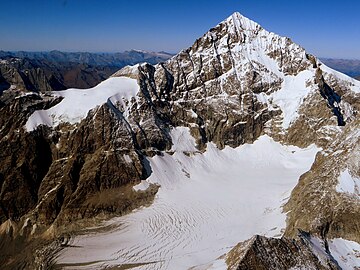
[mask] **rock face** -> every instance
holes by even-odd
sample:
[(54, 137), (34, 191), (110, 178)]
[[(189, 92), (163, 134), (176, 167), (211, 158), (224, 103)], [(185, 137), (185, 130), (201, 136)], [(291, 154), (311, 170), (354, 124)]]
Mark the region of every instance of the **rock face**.
[[(152, 65), (146, 63), (122, 69), (112, 76), (136, 79), (140, 90), (133, 96), (124, 93), (103, 97), (105, 101), (96, 104), (83, 116), (70, 117), (69, 112), (63, 109), (70, 96), (42, 93), (10, 98), (0, 108), (0, 144), (2, 157), (0, 163), (0, 220), (3, 224), (2, 232), (11, 232), (10, 240), (27, 243), (28, 239), (39, 237), (49, 239), (93, 224), (100, 219), (123, 214), (151, 201), (159, 187), (153, 186), (145, 191), (135, 191), (132, 187), (152, 174), (146, 157), (170, 150), (173, 143), (169, 134), (171, 127), (188, 126), (200, 152), (206, 149), (206, 143), (213, 142), (221, 149), (226, 146), (235, 147), (245, 143), (251, 143), (264, 133), (285, 144), (293, 144), (303, 147), (315, 143), (323, 148), (310, 171), (302, 176), (284, 209), (288, 212), (288, 225), (285, 232), (287, 238), (271, 239), (256, 237), (246, 244), (246, 251), (238, 249), (232, 253), (246, 254), (230, 262), (229, 269), (266, 269), (270, 257), (274, 257), (271, 269), (286, 269), (309, 266), (315, 269), (336, 269), (336, 264), (329, 259), (328, 265), (320, 264), (303, 238), (295, 240), (299, 228), (325, 240), (329, 237), (339, 237), (360, 242), (359, 219), (360, 211), (358, 197), (336, 191), (338, 176), (348, 168), (352, 177), (359, 177), (360, 173), (358, 166), (359, 148), (358, 120), (360, 83), (328, 68), (289, 39), (272, 34), (237, 12), (198, 39), (191, 47), (163, 63)], [(0, 263), (11, 269), (16, 263), (11, 252), (7, 252)], [(45, 81), (41, 87), (46, 92), (49, 83)], [(58, 122), (53, 119), (71, 119)]]
[(289, 269), (341, 269), (335, 260), (324, 250), (320, 250), (316, 251), (316, 248), (309, 237), (301, 233), (296, 239), (290, 239), (283, 237), (279, 239), (275, 238), (268, 238), (258, 235), (245, 242), (240, 243), (229, 252), (226, 257), (226, 261), (229, 270), (266, 270)]
[(26, 59), (12, 58), (4, 60), (0, 60), (0, 102), (3, 103), (11, 99), (25, 91), (36, 92), (45, 92), (55, 90), (60, 83), (57, 79), (51, 76), (48, 77), (43, 70), (37, 65), (30, 61)]
[(338, 186), (341, 185), (341, 173), (348, 170), (355, 180), (359, 173), (359, 158), (360, 144), (359, 129), (353, 127), (358, 127), (359, 123), (358, 119), (354, 121), (353, 126), (347, 126), (330, 144), (325, 151), (319, 153), (310, 171), (300, 177), (299, 183), (293, 191), (291, 196), (284, 209), (289, 212), (288, 217), (287, 235), (294, 236), (299, 228), (331, 238), (344, 237), (360, 242), (360, 231), (358, 221), (360, 217), (359, 197), (355, 190), (352, 192), (339, 192)]

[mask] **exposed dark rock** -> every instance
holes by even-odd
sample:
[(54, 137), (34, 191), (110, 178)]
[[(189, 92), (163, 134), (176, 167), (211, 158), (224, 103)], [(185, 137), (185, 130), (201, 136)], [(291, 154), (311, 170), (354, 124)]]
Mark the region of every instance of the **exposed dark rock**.
[[(345, 236), (349, 239), (360, 242), (360, 230), (358, 222), (360, 215), (360, 209), (356, 195), (336, 192), (336, 187), (340, 173), (349, 167), (354, 176), (359, 174), (359, 165), (357, 160), (360, 152), (360, 138), (356, 134), (357, 130), (346, 126), (345, 130), (333, 140), (327, 148), (331, 149), (317, 155), (314, 163), (309, 171), (301, 176), (298, 184), (293, 190), (289, 200), (285, 206), (284, 210), (288, 212), (286, 236), (294, 237), (299, 229), (305, 230), (320, 236), (325, 233), (327, 238), (336, 238)], [(360, 125), (357, 119), (352, 125), (356, 126)], [(327, 155), (332, 154), (331, 159)]]
[(333, 114), (337, 117), (338, 125), (340, 126), (344, 126), (345, 124), (344, 118), (339, 107), (340, 101), (341, 103), (341, 98), (325, 81), (322, 75), (322, 71), (318, 68), (316, 72), (316, 83), (318, 84), (320, 93), (322, 97), (328, 101), (328, 105), (332, 110)]
[(329, 269), (333, 270), (337, 269), (341, 269), (331, 255), (324, 250), (320, 251), (315, 251), (313, 245), (308, 237), (310, 237), (303, 234), (301, 234), (295, 239), (291, 239), (284, 237), (280, 239), (276, 238), (269, 238), (257, 235), (244, 242), (240, 243), (229, 252), (226, 257), (226, 261), (229, 270), (257, 270), (300, 269)]

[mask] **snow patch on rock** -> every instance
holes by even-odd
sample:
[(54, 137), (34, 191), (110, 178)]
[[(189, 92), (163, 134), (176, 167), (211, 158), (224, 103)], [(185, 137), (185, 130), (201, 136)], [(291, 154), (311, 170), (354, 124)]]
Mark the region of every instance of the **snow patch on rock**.
[(350, 195), (353, 194), (360, 196), (360, 178), (354, 177), (351, 175), (348, 169), (345, 169), (347, 170), (341, 172), (339, 177), (338, 180), (338, 184), (336, 187), (336, 191), (350, 194)]
[(149, 182), (145, 181), (147, 180), (142, 180), (140, 183), (134, 186), (133, 187), (134, 190), (137, 191), (146, 191), (149, 187), (150, 186)]
[(263, 103), (268, 105), (269, 109), (272, 109), (274, 104), (280, 107), (283, 113), (283, 118), (282, 127), (286, 129), (297, 119), (298, 115), (298, 111), (301, 105), (307, 96), (314, 90), (308, 82), (314, 78), (314, 72), (309, 70), (305, 70), (294, 76), (287, 75), (283, 77), (284, 81), (283, 81), (281, 89), (270, 94), (260, 93), (256, 95), (259, 101)]

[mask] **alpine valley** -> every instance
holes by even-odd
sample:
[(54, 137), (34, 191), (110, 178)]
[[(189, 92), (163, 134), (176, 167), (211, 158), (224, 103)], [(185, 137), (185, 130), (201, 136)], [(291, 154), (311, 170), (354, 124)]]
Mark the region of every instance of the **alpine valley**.
[(56, 91), (19, 91), (16, 84), (3, 92), (16, 92), (0, 105), (0, 235), (0, 261), (1, 269), (224, 269), (360, 269), (360, 82), (330, 68), (289, 39), (269, 32), (237, 12), (201, 36), (188, 48), (159, 64), (144, 63), (124, 67), (93, 88)]

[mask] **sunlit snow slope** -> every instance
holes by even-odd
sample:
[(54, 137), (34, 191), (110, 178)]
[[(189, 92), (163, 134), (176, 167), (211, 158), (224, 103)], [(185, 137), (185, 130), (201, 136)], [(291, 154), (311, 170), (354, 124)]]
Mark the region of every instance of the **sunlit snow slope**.
[(54, 95), (63, 97), (63, 101), (47, 110), (39, 110), (34, 112), (27, 121), (26, 126), (27, 131), (32, 131), (39, 125), (43, 124), (49, 126), (55, 126), (63, 122), (68, 122), (72, 124), (79, 122), (86, 117), (89, 111), (97, 106), (105, 103), (109, 97), (114, 97), (117, 101), (126, 100), (131, 100), (131, 98), (136, 96), (137, 92), (139, 91), (139, 87), (135, 79), (124, 77), (114, 77), (106, 80), (91, 89), (70, 89), (62, 91), (53, 92)]
[[(67, 265), (69, 269), (88, 269), (114, 265), (140, 264), (136, 269), (184, 269), (209, 263), (228, 251), (240, 241), (245, 240), (256, 234), (271, 236), (280, 236), (285, 224), (286, 216), (281, 207), (286, 202), (300, 175), (309, 169), (318, 150), (314, 145), (304, 149), (292, 146), (284, 146), (263, 135), (253, 144), (246, 144), (234, 149), (229, 147), (219, 151), (212, 143), (207, 144), (207, 149), (203, 154), (196, 152), (195, 143), (187, 128), (179, 127), (170, 131), (174, 143), (173, 154), (166, 153), (162, 156), (155, 156), (149, 159), (153, 173), (147, 181), (161, 185), (154, 203), (149, 208), (143, 208), (123, 217), (111, 220), (108, 224), (118, 224), (118, 229), (108, 232), (76, 237), (71, 244), (75, 247), (67, 247), (60, 255), (58, 263)], [(142, 182), (141, 189), (145, 186)]]
[(342, 269), (358, 269), (360, 266), (360, 244), (356, 243), (356, 242), (338, 238), (329, 241), (329, 248), (331, 253), (334, 257)]

